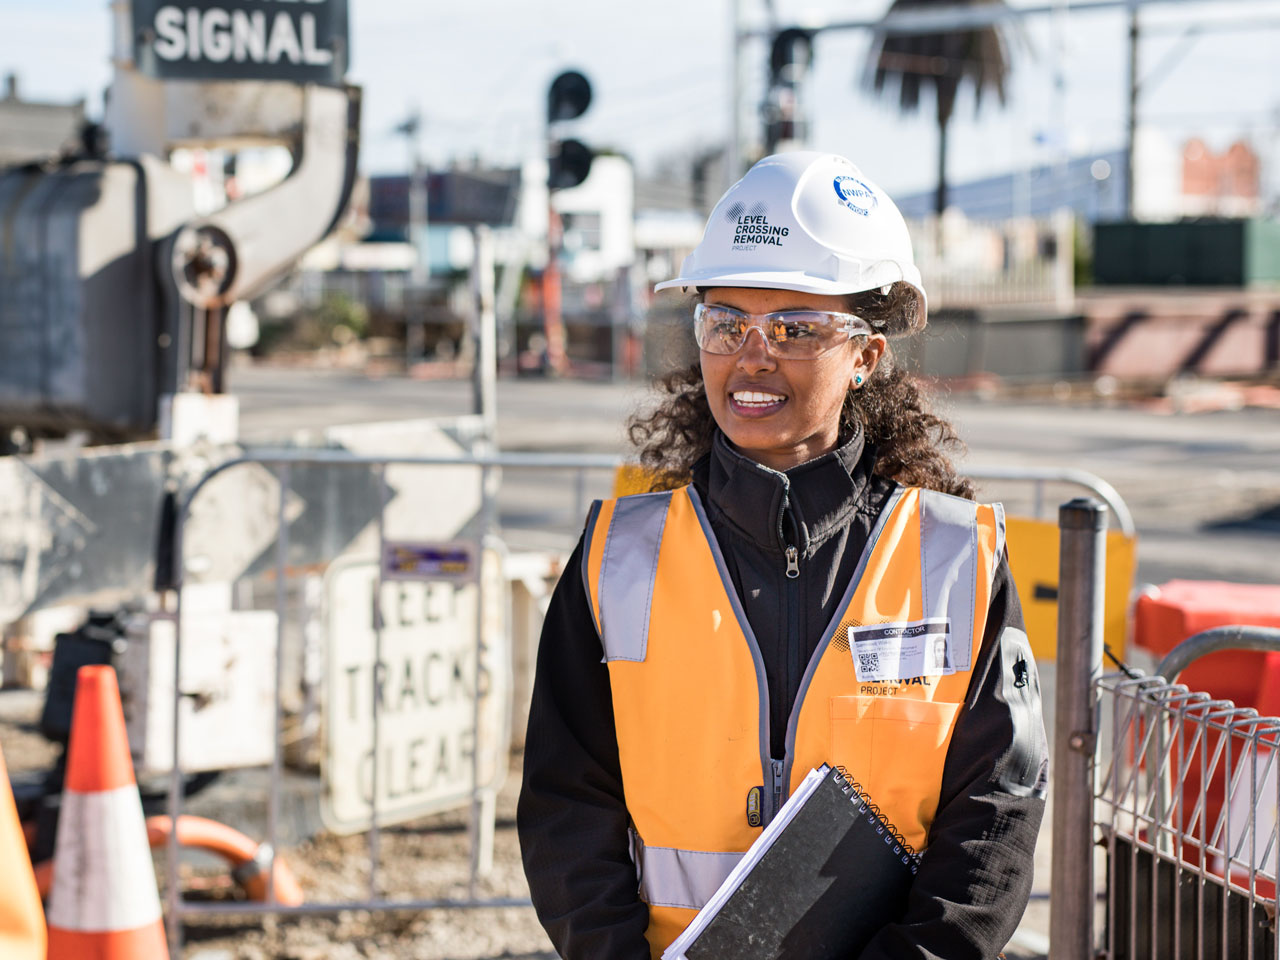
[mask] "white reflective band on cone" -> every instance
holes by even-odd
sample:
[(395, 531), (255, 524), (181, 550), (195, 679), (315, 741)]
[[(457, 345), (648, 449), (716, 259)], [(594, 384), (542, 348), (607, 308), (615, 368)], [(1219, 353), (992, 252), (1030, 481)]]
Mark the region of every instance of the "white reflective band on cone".
[(148, 839), (137, 786), (133, 785), (94, 793), (64, 792), (57, 831), (53, 881), (46, 915), (49, 926), (71, 931), (102, 932), (137, 929), (159, 921), (161, 911)]

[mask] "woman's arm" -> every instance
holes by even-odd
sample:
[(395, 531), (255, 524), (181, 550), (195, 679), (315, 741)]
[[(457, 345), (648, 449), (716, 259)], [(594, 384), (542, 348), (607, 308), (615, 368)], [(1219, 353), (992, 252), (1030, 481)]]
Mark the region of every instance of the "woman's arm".
[(1048, 763), (1036, 666), (1024, 633), (1020, 606), (1006, 560), (1001, 562), (995, 579), (984, 637), (966, 703), (958, 719), (945, 765), (938, 809), (902, 921), (885, 927), (862, 952), (859, 960), (990, 960), (1001, 952), (1022, 917), (1031, 889), (1033, 853), (1044, 809)]
[(537, 915), (561, 956), (570, 960), (648, 960), (650, 953), (644, 934), (648, 924), (648, 908), (638, 897), (636, 869), (629, 852), (629, 820), (624, 801), (608, 671), (586, 597), (581, 571), (580, 542), (554, 591), (541, 634), (525, 750), (523, 780), (516, 818), (524, 866)]

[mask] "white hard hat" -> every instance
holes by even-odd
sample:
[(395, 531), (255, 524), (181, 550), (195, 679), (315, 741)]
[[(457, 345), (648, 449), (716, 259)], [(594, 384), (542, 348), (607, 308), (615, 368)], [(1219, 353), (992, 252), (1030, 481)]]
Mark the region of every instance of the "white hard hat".
[(657, 284), (654, 290), (718, 286), (784, 289), (826, 295), (851, 294), (905, 282), (918, 292), (916, 316), (902, 318), (902, 325), (885, 331), (900, 334), (925, 327), (926, 298), (904, 219), (891, 199), (844, 156), (817, 152), (792, 152), (773, 155), (760, 160), (722, 196), (711, 214), (700, 243), (683, 262), (679, 277)]

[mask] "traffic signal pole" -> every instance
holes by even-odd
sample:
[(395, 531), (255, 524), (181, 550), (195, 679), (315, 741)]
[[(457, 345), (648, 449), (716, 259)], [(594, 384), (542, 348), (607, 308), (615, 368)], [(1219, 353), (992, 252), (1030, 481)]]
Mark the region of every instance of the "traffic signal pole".
[(548, 254), (547, 263), (542, 275), (542, 297), (543, 329), (546, 340), (546, 356), (547, 372), (562, 374), (567, 372), (566, 337), (562, 314), (562, 283), (559, 268), (562, 236), (561, 221), (552, 201), (553, 194), (549, 193), (547, 234)]
[(573, 188), (583, 182), (589, 174), (593, 156), (592, 151), (579, 141), (556, 135), (555, 124), (581, 117), (591, 103), (591, 86), (586, 76), (575, 70), (566, 70), (555, 78), (548, 91), (546, 121), (546, 139), (548, 163), (548, 210), (547, 233), (548, 261), (542, 277), (542, 308), (549, 372), (560, 374), (567, 372), (566, 333), (562, 315), (562, 281), (559, 267), (563, 244), (562, 224), (554, 203), (555, 192), (560, 189)]

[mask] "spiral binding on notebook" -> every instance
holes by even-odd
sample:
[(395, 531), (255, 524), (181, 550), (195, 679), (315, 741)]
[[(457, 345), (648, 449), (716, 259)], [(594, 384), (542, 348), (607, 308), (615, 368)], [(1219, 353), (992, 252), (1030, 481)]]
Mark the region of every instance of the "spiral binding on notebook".
[(920, 856), (897, 829), (888, 820), (859, 783), (848, 775), (844, 768), (838, 767), (833, 769), (840, 789), (853, 801), (859, 804), (873, 816), (878, 824), (887, 834), (885, 842), (893, 845), (895, 855), (901, 856), (913, 875), (917, 873)]

